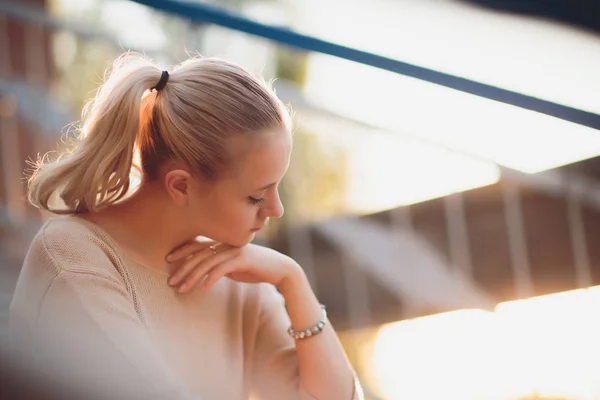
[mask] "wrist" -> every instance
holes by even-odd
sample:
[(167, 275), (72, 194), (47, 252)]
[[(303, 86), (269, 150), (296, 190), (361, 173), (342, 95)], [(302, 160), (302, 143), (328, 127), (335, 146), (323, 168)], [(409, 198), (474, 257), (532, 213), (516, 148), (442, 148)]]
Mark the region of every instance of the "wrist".
[(320, 332), (325, 326), (323, 310), (314, 293), (306, 275), (298, 264), (294, 264), (286, 276), (277, 287), (284, 299), (285, 307), (291, 322), (291, 331), (287, 332), (295, 338), (293, 334), (315, 328), (315, 324), (320, 325), (316, 328)]
[(286, 273), (277, 286), (278, 291), (282, 294), (285, 298), (287, 294), (297, 291), (298, 288), (304, 285), (308, 285), (310, 287), (308, 280), (304, 271), (298, 263), (293, 260), (290, 257), (286, 265)]
[(322, 332), (327, 322), (327, 312), (325, 306), (321, 304), (322, 314), (322, 318), (312, 326), (304, 330), (300, 331), (295, 330), (292, 324), (288, 329), (288, 334), (292, 339), (296, 340), (300, 340), (312, 337), (317, 335)]

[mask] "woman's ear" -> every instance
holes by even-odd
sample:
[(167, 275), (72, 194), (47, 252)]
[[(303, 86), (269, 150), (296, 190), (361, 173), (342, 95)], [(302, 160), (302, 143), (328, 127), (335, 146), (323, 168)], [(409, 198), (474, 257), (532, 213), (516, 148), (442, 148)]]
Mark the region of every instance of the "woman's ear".
[(190, 194), (192, 175), (187, 171), (179, 169), (175, 169), (166, 173), (164, 178), (165, 188), (170, 197), (174, 200), (177, 205), (182, 206), (188, 205)]

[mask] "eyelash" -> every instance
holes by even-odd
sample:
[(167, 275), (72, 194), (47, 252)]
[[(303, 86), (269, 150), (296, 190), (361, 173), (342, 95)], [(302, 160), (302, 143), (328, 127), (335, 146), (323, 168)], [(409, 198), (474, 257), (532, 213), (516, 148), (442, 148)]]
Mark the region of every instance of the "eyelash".
[(251, 204), (257, 206), (264, 202), (264, 198), (257, 199), (251, 196), (248, 197)]

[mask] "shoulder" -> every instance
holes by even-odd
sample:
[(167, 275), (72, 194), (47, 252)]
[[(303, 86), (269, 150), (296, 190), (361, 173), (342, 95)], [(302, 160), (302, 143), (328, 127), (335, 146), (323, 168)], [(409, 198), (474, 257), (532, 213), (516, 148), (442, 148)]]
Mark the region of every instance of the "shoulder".
[(54, 268), (56, 273), (67, 272), (79, 272), (111, 275), (119, 261), (118, 251), (111, 241), (93, 228), (90, 223), (84, 222), (79, 218), (73, 216), (52, 218), (43, 225), (31, 243), (26, 261), (44, 260)]
[(25, 326), (33, 326), (40, 312), (41, 306), (51, 289), (63, 285), (67, 282), (70, 289), (74, 289), (81, 281), (72, 278), (101, 278), (95, 282), (109, 283), (124, 290), (128, 288), (122, 266), (116, 251), (111, 244), (92, 230), (72, 217), (55, 217), (45, 222), (32, 240), (19, 275), (10, 308), (10, 321), (9, 325), (13, 326), (12, 330)]

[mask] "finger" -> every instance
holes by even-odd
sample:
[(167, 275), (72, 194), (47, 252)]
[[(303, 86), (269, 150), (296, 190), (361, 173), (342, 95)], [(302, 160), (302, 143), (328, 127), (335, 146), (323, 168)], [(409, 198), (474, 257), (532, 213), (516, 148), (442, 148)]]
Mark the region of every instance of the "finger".
[(176, 261), (190, 256), (193, 254), (203, 250), (208, 247), (217, 244), (215, 241), (193, 241), (184, 244), (180, 246), (167, 255), (166, 260), (170, 262)]
[(190, 256), (193, 254), (203, 250), (218, 243), (214, 241), (204, 241), (202, 242), (198, 241), (194, 241), (182, 245), (167, 255), (166, 261), (173, 262)]
[(191, 255), (185, 262), (171, 277), (168, 282), (169, 285), (173, 286), (178, 284), (190, 273), (200, 264), (205, 260), (215, 255), (216, 250), (210, 247), (207, 247)]
[(233, 248), (232, 246), (223, 244), (215, 244), (215, 245), (207, 247), (196, 253), (191, 255), (185, 262), (172, 276), (167, 283), (172, 286), (178, 285), (184, 279), (201, 264), (206, 260), (216, 255), (227, 251)]
[(231, 248), (225, 251), (221, 252), (206, 259), (186, 277), (184, 283), (179, 288), (179, 292), (182, 293), (187, 291), (193, 287), (202, 279), (216, 266), (227, 260), (237, 256), (241, 251), (237, 248)]
[(204, 281), (201, 286), (201, 291), (204, 293), (208, 291), (219, 279), (226, 275), (236, 271), (240, 267), (239, 262), (239, 258), (236, 256), (222, 262), (209, 271), (208, 275)]

